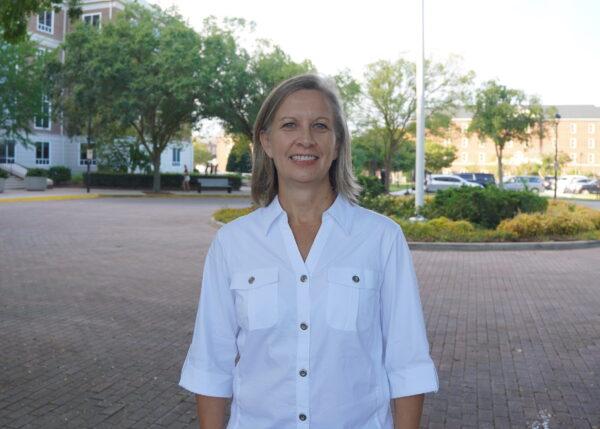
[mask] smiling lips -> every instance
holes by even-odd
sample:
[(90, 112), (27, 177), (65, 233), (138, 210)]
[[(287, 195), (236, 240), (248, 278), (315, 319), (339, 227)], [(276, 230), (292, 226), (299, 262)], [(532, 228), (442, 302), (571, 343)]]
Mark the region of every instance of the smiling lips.
[(298, 155), (293, 155), (288, 158), (297, 165), (304, 166), (309, 166), (315, 164), (318, 159), (318, 156), (314, 155), (308, 155), (296, 154)]

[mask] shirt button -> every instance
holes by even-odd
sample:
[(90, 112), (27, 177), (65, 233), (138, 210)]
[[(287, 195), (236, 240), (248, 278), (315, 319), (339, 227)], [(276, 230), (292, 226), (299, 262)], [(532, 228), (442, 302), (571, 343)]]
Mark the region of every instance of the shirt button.
[(359, 276), (355, 275), (352, 278), (352, 280), (356, 283), (358, 283), (360, 280)]
[(251, 284), (255, 281), (255, 277), (254, 276), (251, 276), (250, 278), (249, 276), (248, 283)]
[(305, 414), (301, 414), (300, 413), (299, 418), (301, 421), (305, 421), (306, 420), (306, 416)]
[(308, 325), (306, 323), (302, 323), (301, 322), (300, 327), (302, 330), (306, 330), (308, 329)]
[(300, 370), (299, 373), (299, 375), (302, 377), (306, 377), (307, 373), (307, 371), (303, 369), (304, 370)]
[(308, 278), (307, 275), (303, 275), (300, 277), (300, 281), (304, 283), (305, 282), (306, 282)]

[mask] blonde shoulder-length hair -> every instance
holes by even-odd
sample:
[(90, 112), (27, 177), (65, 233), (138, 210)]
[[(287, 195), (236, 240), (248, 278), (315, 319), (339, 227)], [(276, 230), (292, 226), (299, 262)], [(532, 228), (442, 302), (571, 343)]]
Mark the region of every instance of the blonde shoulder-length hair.
[(329, 171), (330, 182), (334, 191), (355, 204), (361, 189), (354, 176), (352, 168), (351, 151), (351, 140), (337, 88), (333, 82), (318, 75), (310, 73), (296, 76), (284, 81), (271, 91), (263, 103), (255, 121), (253, 133), (252, 199), (258, 206), (265, 206), (271, 203), (278, 192), (278, 182), (276, 168), (272, 159), (266, 154), (260, 142), (260, 132), (268, 132), (271, 126), (278, 108), (289, 95), (300, 90), (316, 90), (322, 93), (328, 101), (332, 110), (334, 121), (334, 130), (339, 152), (337, 159), (333, 161)]

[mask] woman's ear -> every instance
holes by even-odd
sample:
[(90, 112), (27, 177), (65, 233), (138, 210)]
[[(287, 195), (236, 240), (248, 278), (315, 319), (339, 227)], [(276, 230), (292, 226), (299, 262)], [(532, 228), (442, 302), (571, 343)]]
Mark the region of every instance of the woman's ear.
[(267, 154), (269, 158), (273, 158), (272, 153), (271, 143), (268, 132), (266, 131), (261, 131), (259, 135), (259, 139), (262, 147), (266, 154)]

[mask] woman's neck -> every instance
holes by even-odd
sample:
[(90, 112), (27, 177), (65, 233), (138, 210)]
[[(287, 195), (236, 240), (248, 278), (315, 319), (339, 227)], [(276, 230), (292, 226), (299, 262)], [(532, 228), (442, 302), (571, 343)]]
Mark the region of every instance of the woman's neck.
[(309, 225), (320, 224), (323, 212), (327, 210), (335, 201), (336, 195), (331, 186), (324, 186), (317, 189), (312, 189), (308, 188), (291, 190), (285, 187), (280, 187), (278, 194), (279, 202), (282, 208), (288, 214), (288, 223), (291, 225)]

